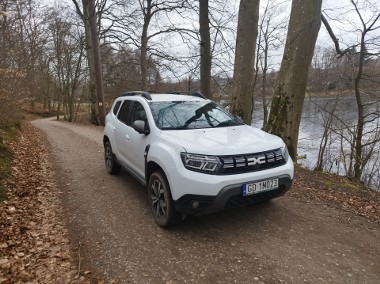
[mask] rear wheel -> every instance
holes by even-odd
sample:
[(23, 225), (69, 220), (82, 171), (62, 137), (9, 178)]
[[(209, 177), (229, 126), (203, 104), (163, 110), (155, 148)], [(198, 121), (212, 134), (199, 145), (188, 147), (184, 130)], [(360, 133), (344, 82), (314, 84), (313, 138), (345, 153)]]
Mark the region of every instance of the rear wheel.
[(121, 171), (121, 167), (117, 162), (113, 153), (111, 145), (109, 141), (107, 141), (106, 143), (105, 141), (104, 147), (105, 163), (107, 171), (110, 174), (117, 174)]
[(152, 174), (149, 179), (148, 188), (148, 197), (154, 219), (157, 224), (162, 227), (169, 227), (177, 224), (181, 222), (182, 218), (181, 214), (175, 210), (168, 182), (163, 172), (161, 171), (157, 171)]

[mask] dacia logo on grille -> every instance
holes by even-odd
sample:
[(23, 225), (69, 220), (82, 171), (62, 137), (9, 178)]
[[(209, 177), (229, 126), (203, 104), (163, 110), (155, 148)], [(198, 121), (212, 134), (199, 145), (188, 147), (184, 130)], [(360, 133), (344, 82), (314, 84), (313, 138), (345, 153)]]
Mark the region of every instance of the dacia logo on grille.
[(265, 156), (260, 156), (258, 157), (253, 157), (249, 159), (249, 163), (248, 163), (249, 165), (264, 164), (265, 162)]

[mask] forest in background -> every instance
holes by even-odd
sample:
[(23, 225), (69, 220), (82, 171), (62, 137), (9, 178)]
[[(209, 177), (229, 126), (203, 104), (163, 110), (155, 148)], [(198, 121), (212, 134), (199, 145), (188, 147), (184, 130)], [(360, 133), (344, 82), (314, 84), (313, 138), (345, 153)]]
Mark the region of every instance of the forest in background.
[[(263, 127), (273, 133), (281, 135), (276, 128), (267, 126), (270, 116), (272, 97), (278, 90), (279, 63), (283, 55), (289, 31), (291, 1), (261, 1), (257, 22), (257, 36), (244, 40), (238, 39), (241, 16), (236, 1), (211, 0), (207, 1), (97, 0), (95, 4), (95, 23), (97, 28), (101, 61), (102, 84), (106, 112), (115, 97), (127, 90), (144, 90), (155, 92), (180, 91), (200, 91), (231, 108), (235, 114), (239, 114), (239, 106), (233, 104), (236, 93), (245, 93), (236, 87), (237, 81), (246, 82), (237, 76), (235, 52), (240, 42), (255, 41), (250, 47), (253, 58), (252, 72), (244, 75), (250, 77), (247, 95), (252, 104), (261, 101), (263, 106)], [(91, 79), (91, 68), (88, 58), (89, 45), (85, 11), (89, 1), (50, 2), (33, 0), (0, 0), (0, 120), (3, 125), (18, 118), (22, 107), (34, 112), (59, 115), (68, 121), (94, 121), (93, 116), (99, 102), (94, 94), (98, 80)], [(344, 174), (371, 184), (379, 180), (379, 84), (380, 80), (379, 41), (379, 6), (377, 1), (363, 0), (358, 1), (348, 0), (341, 4), (341, 14), (324, 3), (322, 7), (322, 30), (330, 36), (312, 47), (314, 54), (308, 73), (306, 92), (310, 95), (333, 95), (335, 99), (327, 106), (321, 109), (321, 118), (325, 131), (321, 135), (321, 142), (316, 169), (328, 171), (331, 151), (327, 151), (332, 139), (340, 139), (339, 155), (332, 160), (342, 163)], [(335, 111), (339, 104), (339, 97), (354, 96), (357, 106), (357, 120), (353, 123), (348, 123), (337, 116)], [(206, 31), (201, 29), (202, 15), (206, 15)], [(210, 73), (205, 82), (201, 79), (202, 72)], [(208, 67), (201, 62), (208, 55)], [(294, 99), (302, 104), (303, 97)], [(201, 7), (206, 1), (209, 6)], [(292, 141), (285, 141), (291, 147)]]

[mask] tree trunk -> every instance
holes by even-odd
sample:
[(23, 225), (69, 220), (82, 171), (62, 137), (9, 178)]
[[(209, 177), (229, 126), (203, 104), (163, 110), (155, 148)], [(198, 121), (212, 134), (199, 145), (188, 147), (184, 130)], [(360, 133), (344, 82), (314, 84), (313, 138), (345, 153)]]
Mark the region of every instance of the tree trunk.
[(85, 31), (85, 35), (86, 51), (87, 61), (89, 72), (89, 84), (88, 84), (90, 104), (90, 122), (93, 124), (98, 125), (100, 124), (96, 92), (95, 79), (95, 69), (94, 56), (92, 48), (92, 42), (90, 22), (89, 20), (90, 16), (89, 4), (89, 0), (82, 0), (83, 11), (81, 11), (77, 0), (72, 0), (76, 8), (77, 13), (81, 18), (83, 22)]
[(97, 101), (96, 93), (95, 80), (95, 69), (94, 58), (92, 48), (92, 41), (90, 29), (89, 18), (89, 13), (88, 2), (87, 0), (83, 0), (83, 11), (84, 15), (83, 19), (85, 30), (86, 50), (87, 60), (89, 71), (89, 91), (90, 107), (91, 105), (90, 112), (90, 121), (92, 124), (99, 125), (99, 117)]
[(211, 83), (211, 46), (210, 39), (209, 16), (208, 18), (209, 9), (208, 0), (199, 1), (199, 29), (201, 41), (200, 44), (200, 55), (201, 59), (200, 64), (200, 89), (202, 94), (208, 98), (212, 100)]
[(103, 81), (101, 61), (99, 41), (95, 9), (95, 0), (89, 0), (88, 2), (89, 14), (89, 18), (91, 37), (92, 48), (94, 60), (95, 82), (97, 95), (98, 109), (99, 121), (100, 125), (104, 125), (105, 123), (104, 99)]
[(140, 59), (141, 79), (141, 90), (143, 90), (145, 91), (147, 87), (147, 76), (148, 72), (147, 71), (148, 67), (147, 56), (147, 46), (148, 42), (147, 37), (147, 26), (144, 25), (143, 30), (141, 38), (141, 52)]
[(148, 74), (148, 60), (147, 56), (148, 46), (148, 29), (150, 22), (151, 18), (152, 6), (152, 0), (147, 0), (147, 4), (146, 11), (144, 14), (144, 20), (142, 32), (141, 37), (141, 51), (140, 58), (141, 80), (141, 90), (147, 90), (147, 86), (148, 84), (147, 80)]
[(252, 96), (252, 83), (253, 77), (256, 42), (258, 31), (259, 7), (259, 0), (240, 0), (238, 27), (237, 33), (235, 59), (234, 68), (233, 88), (232, 92), (231, 111), (234, 115), (240, 116), (246, 124), (251, 124), (252, 120), (253, 103)]
[(76, 0), (72, 0), (76, 7), (77, 12), (82, 19), (84, 27), (86, 44), (86, 51), (87, 61), (89, 76), (89, 80), (88, 87), (90, 103), (90, 121), (92, 124), (99, 125), (99, 117), (96, 94), (95, 79), (95, 72), (94, 53), (92, 52), (92, 48), (91, 31), (89, 19), (89, 13), (88, 0), (82, 0), (83, 9), (83, 13), (80, 11), (79, 6)]
[(279, 73), (277, 85), (274, 92), (271, 109), (266, 130), (281, 137), (285, 142), (288, 147), (291, 156), (296, 162), (299, 127), (306, 88), (308, 72), (313, 55), (315, 44), (321, 24), (321, 8), (322, 0), (307, 1), (303, 0), (293, 0), (285, 49)]
[(265, 129), (266, 126), (268, 122), (268, 105), (266, 97), (266, 89), (267, 79), (268, 63), (269, 45), (268, 26), (267, 27), (264, 34), (264, 48), (263, 53), (264, 51), (264, 56), (263, 61), (264, 59), (264, 64), (262, 70), (263, 74), (262, 81), (262, 90), (263, 110), (263, 128)]
[(364, 55), (366, 51), (365, 40), (365, 32), (363, 32), (361, 36), (359, 60), (358, 70), (354, 80), (355, 99), (356, 99), (358, 110), (357, 133), (355, 139), (355, 154), (354, 175), (355, 179), (360, 180), (362, 174), (363, 168), (363, 158), (362, 147), (363, 149), (362, 143), (364, 127), (364, 107), (361, 96), (360, 85), (361, 80), (363, 73)]

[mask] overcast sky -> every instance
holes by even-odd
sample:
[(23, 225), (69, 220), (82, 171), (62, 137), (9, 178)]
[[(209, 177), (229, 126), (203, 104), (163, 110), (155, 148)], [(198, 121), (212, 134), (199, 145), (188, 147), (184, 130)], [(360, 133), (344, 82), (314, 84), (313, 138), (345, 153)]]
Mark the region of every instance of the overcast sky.
[[(330, 17), (329, 22), (340, 41), (344, 46), (352, 45), (358, 42), (360, 34), (357, 29), (362, 29), (359, 16), (354, 10), (354, 6), (352, 5), (350, 0), (342, 0), (338, 1), (330, 0), (325, 0), (323, 3), (323, 11), (324, 15)], [(376, 16), (380, 14), (380, 0), (356, 0), (359, 6), (361, 15), (364, 21), (368, 23), (373, 21)], [(332, 43), (324, 26), (322, 24), (318, 43), (330, 42), (329, 45), (333, 46)], [(380, 29), (371, 33), (379, 35)], [(376, 26), (380, 26), (380, 21), (378, 21)]]

